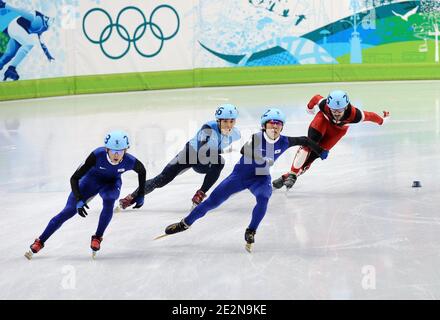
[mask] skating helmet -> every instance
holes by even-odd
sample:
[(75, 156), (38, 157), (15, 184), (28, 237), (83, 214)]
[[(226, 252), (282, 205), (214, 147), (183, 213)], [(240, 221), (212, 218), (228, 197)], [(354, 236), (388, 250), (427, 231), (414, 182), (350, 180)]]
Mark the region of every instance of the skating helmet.
[(331, 110), (337, 110), (345, 108), (350, 102), (348, 96), (346, 92), (341, 90), (337, 90), (330, 92), (330, 93), (327, 98), (327, 104)]
[(126, 132), (120, 130), (116, 130), (111, 132), (107, 134), (104, 140), (104, 144), (106, 148), (113, 150), (121, 150), (128, 149), (130, 146), (128, 135)]
[(261, 117), (261, 125), (264, 126), (268, 121), (275, 120), (280, 121), (284, 124), (286, 120), (286, 118), (283, 112), (280, 110), (276, 108), (269, 108)]
[(217, 120), (226, 119), (236, 119), (238, 116), (238, 111), (236, 107), (234, 105), (230, 104), (223, 104), (218, 107), (215, 113), (215, 116)]

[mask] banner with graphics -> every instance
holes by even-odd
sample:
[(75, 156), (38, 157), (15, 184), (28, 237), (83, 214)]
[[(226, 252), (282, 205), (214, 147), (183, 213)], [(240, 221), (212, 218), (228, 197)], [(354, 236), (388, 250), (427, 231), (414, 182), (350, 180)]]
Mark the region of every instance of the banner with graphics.
[(182, 1), (178, 0), (163, 1), (157, 0), (110, 1), (89, 0), (0, 0), (0, 58), (1, 80), (36, 79), (69, 76), (193, 69), (195, 15), (196, 3), (189, 0)]
[(225, 1), (221, 6), (211, 1), (200, 1), (200, 35), (197, 40), (202, 50), (198, 50), (198, 67), (217, 66), (263, 66), (313, 64), (407, 63), (439, 62), (438, 42), (440, 19), (440, 0), (404, 1), (382, 0), (288, 0), (283, 1), (263, 0), (248, 0), (246, 1)]
[(189, 70), (197, 68), (296, 65), (314, 64), (433, 63), (439, 63), (439, 50), (440, 0), (407, 1), (403, 0), (227, 0), (223, 1), (193, 0), (0, 0), (0, 81), (11, 81), (75, 76), (179, 70)]

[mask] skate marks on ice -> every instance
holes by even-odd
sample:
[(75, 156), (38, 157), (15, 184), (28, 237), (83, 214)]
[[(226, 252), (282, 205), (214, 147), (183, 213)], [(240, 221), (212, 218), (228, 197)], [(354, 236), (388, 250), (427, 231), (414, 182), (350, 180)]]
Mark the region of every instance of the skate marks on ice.
[[(430, 217), (427, 212), (432, 213), (431, 206), (424, 199), (405, 199), (405, 206), (401, 204), (397, 207), (395, 207), (395, 199), (392, 200), (388, 200), (372, 201), (358, 205), (352, 214), (361, 218), (366, 218), (385, 221), (403, 223), (417, 224), (440, 225), (440, 217), (434, 215)], [(378, 208), (382, 208), (379, 211)]]

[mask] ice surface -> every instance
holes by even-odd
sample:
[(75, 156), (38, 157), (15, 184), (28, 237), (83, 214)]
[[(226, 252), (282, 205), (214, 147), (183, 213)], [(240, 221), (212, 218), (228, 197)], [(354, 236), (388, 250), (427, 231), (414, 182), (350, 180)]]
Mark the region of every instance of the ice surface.
[[(439, 222), (440, 194), (440, 82), (415, 82), (389, 82), (212, 88), (53, 98), (0, 103), (0, 196), (2, 208), (0, 215), (0, 299), (440, 299), (440, 226)], [(188, 213), (191, 198), (202, 182), (203, 177), (191, 170), (179, 176), (170, 184), (149, 194), (142, 209), (116, 213), (106, 233), (96, 261), (91, 260), (90, 237), (95, 232), (101, 208), (100, 198), (95, 198), (90, 204), (90, 214), (86, 219), (76, 216), (67, 222), (46, 243), (46, 247), (29, 262), (23, 255), (35, 238), (39, 236), (51, 218), (63, 208), (70, 190), (69, 177), (93, 149), (101, 145), (106, 131), (116, 128), (126, 129), (132, 137), (131, 152), (146, 164), (148, 178), (157, 174), (204, 122), (212, 119), (216, 107), (223, 102), (235, 103), (241, 112), (238, 124), (244, 138), (234, 147), (238, 149), (258, 128), (260, 115), (268, 107), (280, 107), (289, 117), (283, 134), (295, 136), (305, 135), (312, 117), (306, 113), (304, 107), (310, 97), (318, 92), (324, 95), (336, 87), (347, 90), (354, 104), (366, 110), (378, 112), (390, 110), (392, 117), (384, 127), (367, 122), (353, 126), (324, 162), (317, 160), (290, 192), (275, 191), (270, 201), (268, 211), (256, 235), (254, 253), (245, 252), (243, 236), (256, 200), (246, 191), (236, 195), (181, 234), (153, 241), (168, 224), (178, 221)], [(272, 176), (277, 177), (288, 169), (296, 148), (292, 148), (281, 157), (272, 169)], [(123, 175), (122, 197), (137, 186), (135, 172)], [(220, 179), (228, 175), (240, 154), (234, 152), (227, 155), (227, 163)], [(422, 188), (411, 188), (413, 180), (421, 180)]]

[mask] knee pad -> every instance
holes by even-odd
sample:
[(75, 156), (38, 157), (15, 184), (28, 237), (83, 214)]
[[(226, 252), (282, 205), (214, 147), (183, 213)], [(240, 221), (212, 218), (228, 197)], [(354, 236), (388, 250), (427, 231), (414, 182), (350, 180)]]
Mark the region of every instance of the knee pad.
[(307, 159), (310, 153), (310, 149), (307, 147), (300, 147), (295, 155), (292, 166), (292, 171), (299, 170), (303, 166)]

